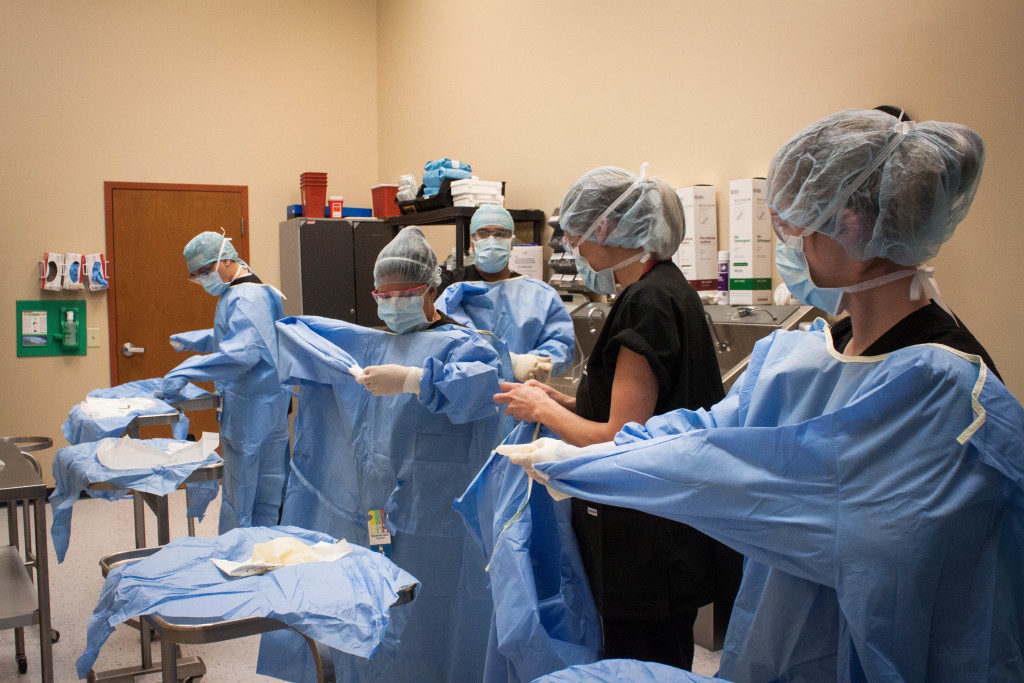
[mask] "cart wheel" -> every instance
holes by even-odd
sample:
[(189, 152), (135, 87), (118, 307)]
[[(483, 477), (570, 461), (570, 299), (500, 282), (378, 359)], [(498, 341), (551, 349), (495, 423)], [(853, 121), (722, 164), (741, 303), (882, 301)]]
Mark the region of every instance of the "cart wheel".
[(51, 643), (55, 643), (59, 642), (61, 635), (59, 631), (55, 629), (51, 629)]
[(23, 654), (20, 654), (16, 656), (17, 665), (19, 674), (25, 674), (28, 669), (27, 656)]

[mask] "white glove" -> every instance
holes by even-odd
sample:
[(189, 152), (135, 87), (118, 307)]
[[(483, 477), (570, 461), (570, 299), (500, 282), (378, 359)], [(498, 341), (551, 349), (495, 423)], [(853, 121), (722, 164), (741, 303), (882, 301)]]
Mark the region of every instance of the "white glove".
[(566, 460), (592, 449), (609, 446), (611, 444), (597, 444), (583, 448), (570, 445), (560, 440), (545, 437), (527, 444), (501, 445), (496, 448), (496, 452), (508, 458), (512, 462), (522, 467), (533, 480), (546, 486), (553, 499), (559, 501), (571, 497), (547, 486), (548, 477), (534, 468), (534, 464), (544, 462), (550, 462)]
[(524, 382), (530, 379), (534, 379), (543, 382), (550, 379), (553, 365), (550, 357), (534, 355), (535, 354), (520, 354), (510, 353), (513, 366), (513, 371), (515, 379), (520, 382)]
[(403, 393), (419, 394), (419, 385), (423, 372), (422, 368), (393, 364), (387, 364), (361, 368), (355, 367), (349, 369), (358, 382), (376, 396), (388, 396)]
[(172, 337), (170, 340), (170, 344), (175, 351), (178, 352), (184, 351), (185, 347), (183, 343), (177, 340)]

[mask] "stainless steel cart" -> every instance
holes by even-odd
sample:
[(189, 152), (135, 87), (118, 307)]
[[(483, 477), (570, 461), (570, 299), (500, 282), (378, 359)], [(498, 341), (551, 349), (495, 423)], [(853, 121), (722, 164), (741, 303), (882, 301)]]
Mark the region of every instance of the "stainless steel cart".
[[(45, 509), (47, 493), (39, 464), (29, 452), (52, 447), (52, 440), (46, 437), (6, 437), (0, 439), (0, 501), (7, 505), (9, 544), (0, 548), (0, 592), (4, 597), (0, 602), (0, 629), (15, 629), (15, 646), (19, 672), (27, 672), (24, 636), (24, 627), (38, 624), (40, 635), (40, 679), (45, 683), (53, 682), (52, 643), (59, 639), (59, 633), (51, 629), (47, 556), (46, 515)], [(24, 549), (19, 546), (18, 507), (23, 509), (24, 533)]]

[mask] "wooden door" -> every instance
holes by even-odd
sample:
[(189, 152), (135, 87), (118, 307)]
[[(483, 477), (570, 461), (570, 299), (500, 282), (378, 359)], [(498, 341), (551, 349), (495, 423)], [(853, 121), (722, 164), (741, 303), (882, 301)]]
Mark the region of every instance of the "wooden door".
[[(107, 247), (106, 256), (110, 263), (109, 317), (111, 385), (149, 378), (159, 378), (188, 357), (188, 352), (176, 353), (169, 344), (170, 334), (213, 327), (217, 298), (208, 294), (198, 285), (190, 282), (182, 251), (188, 241), (203, 230), (224, 231), (243, 259), (248, 261), (248, 212), (247, 187), (106, 182), (104, 186), (106, 207)], [(191, 415), (190, 433), (197, 435), (203, 431), (217, 431), (216, 416), (210, 411)], [(126, 343), (145, 350), (128, 356), (121, 349)], [(151, 431), (143, 436), (164, 436), (168, 434)], [(213, 384), (201, 384), (211, 391)]]

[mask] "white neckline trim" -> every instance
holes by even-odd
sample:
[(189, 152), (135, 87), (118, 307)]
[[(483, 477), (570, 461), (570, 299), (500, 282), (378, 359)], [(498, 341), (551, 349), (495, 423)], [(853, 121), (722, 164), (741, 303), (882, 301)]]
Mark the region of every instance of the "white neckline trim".
[[(954, 354), (979, 367), (978, 377), (971, 391), (971, 406), (976, 418), (957, 436), (957, 442), (963, 445), (979, 430), (986, 420), (986, 412), (979, 398), (987, 377), (987, 367), (980, 356), (963, 352), (945, 345), (934, 343), (925, 343), (908, 346), (904, 348), (925, 347), (934, 347)], [(823, 330), (825, 336), (826, 348), (830, 355), (838, 361), (846, 363), (877, 363), (887, 359), (889, 353), (872, 356), (852, 356), (841, 353), (835, 349), (830, 326), (825, 322)]]

